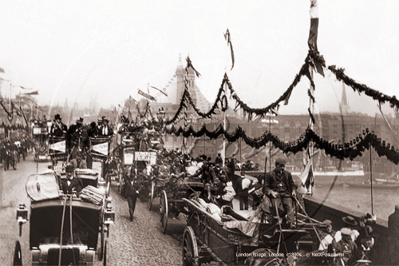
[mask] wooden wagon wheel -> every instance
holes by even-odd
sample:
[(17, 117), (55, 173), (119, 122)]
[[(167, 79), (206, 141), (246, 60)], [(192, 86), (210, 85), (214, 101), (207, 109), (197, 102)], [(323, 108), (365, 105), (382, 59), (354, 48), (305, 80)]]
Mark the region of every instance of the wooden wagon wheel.
[(151, 185), (151, 193), (149, 201), (149, 209), (151, 212), (152, 208), (153, 202), (155, 190), (155, 184), (154, 180), (152, 180)]
[(168, 207), (168, 202), (166, 192), (163, 190), (161, 194), (160, 205), (160, 210), (161, 220), (162, 230), (165, 235), (168, 223), (168, 216), (169, 212)]
[(183, 262), (183, 266), (195, 266), (199, 265), (199, 263), (198, 248), (195, 234), (191, 226), (187, 226), (184, 231), (183, 236), (183, 247), (182, 252)]
[(107, 240), (105, 240), (104, 247), (104, 251), (103, 262), (103, 266), (106, 266), (107, 262)]

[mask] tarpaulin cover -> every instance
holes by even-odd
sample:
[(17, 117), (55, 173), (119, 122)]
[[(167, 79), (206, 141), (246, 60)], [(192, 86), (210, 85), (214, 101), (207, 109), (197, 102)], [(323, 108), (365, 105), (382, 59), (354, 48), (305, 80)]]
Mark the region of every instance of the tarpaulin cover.
[(47, 199), (58, 198), (59, 196), (59, 187), (56, 176), (53, 171), (49, 171), (41, 174), (34, 174), (28, 177), (26, 185), (26, 191), (29, 197), (34, 201), (38, 201)]

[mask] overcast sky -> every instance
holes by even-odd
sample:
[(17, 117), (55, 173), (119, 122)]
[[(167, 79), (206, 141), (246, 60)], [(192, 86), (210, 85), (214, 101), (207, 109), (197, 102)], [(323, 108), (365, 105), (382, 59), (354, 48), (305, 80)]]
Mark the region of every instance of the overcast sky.
[[(89, 99), (95, 95), (100, 106), (107, 107), (120, 103), (130, 95), (138, 100), (137, 88), (147, 91), (147, 84), (163, 89), (173, 76), (181, 53), (183, 65), (188, 54), (201, 76), (197, 81), (198, 86), (208, 100), (213, 101), (226, 71), (238, 96), (252, 107), (264, 107), (273, 102), (287, 89), (302, 65), (307, 54), (307, 43), (310, 21), (309, 10), (310, 0), (240, 1), (92, 1), (80, 0), (76, 1), (36, 0), (30, 1), (0, 0), (0, 66), (6, 73), (1, 76), (16, 85), (39, 90), (40, 95), (36, 96), (40, 104), (64, 104), (66, 97), (70, 105), (77, 100), (81, 105), (89, 103)], [(319, 13), (320, 17), (318, 47), (327, 64), (345, 68), (347, 75), (360, 82), (391, 96), (397, 94), (399, 86), (399, 19), (397, 15), (399, 0), (376, 0), (319, 0)], [(316, 99), (320, 110), (338, 111), (338, 103), (342, 88), (327, 71), (326, 79), (316, 78)], [(310, 83), (304, 77), (293, 93), (288, 107), (281, 108), (282, 113), (306, 113), (309, 102), (306, 91)], [(347, 88), (349, 102), (356, 110), (377, 112), (376, 105), (352, 92)], [(232, 71), (230, 52), (223, 35), (227, 28), (230, 30), (236, 61)], [(1, 89), (3, 95), (9, 95), (9, 83), (3, 82)], [(13, 88), (12, 95), (20, 92), (19, 88)]]

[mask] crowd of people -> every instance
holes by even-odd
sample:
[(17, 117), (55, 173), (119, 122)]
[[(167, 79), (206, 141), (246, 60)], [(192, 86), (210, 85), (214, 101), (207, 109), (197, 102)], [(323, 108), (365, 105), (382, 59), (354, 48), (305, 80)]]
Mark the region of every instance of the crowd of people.
[(5, 171), (9, 170), (11, 166), (16, 171), (17, 163), (21, 160), (21, 156), (24, 161), (26, 157), (28, 152), (28, 151), (32, 150), (34, 146), (32, 139), (28, 137), (18, 137), (14, 138), (6, 138), (0, 141), (0, 163), (2, 163)]

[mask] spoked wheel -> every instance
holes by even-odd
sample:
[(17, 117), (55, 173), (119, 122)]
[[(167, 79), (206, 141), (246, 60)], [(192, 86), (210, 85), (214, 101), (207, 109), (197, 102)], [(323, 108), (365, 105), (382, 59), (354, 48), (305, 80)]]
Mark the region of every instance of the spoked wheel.
[(196, 238), (193, 230), (191, 226), (187, 226), (184, 231), (183, 236), (183, 248), (182, 252), (183, 258), (183, 265), (186, 266), (198, 266), (199, 264), (198, 249)]
[(166, 229), (167, 231), (168, 219), (168, 204), (166, 192), (163, 190), (161, 194), (160, 205), (160, 213), (161, 219), (162, 231), (165, 235)]
[(153, 203), (155, 188), (155, 183), (153, 180), (151, 183), (151, 194), (149, 200), (149, 209), (151, 212)]
[(104, 252), (103, 261), (103, 265), (106, 266), (107, 264), (107, 240), (105, 240), (104, 247)]
[(16, 241), (14, 257), (13, 261), (13, 265), (22, 265), (22, 257), (21, 246), (19, 241)]

